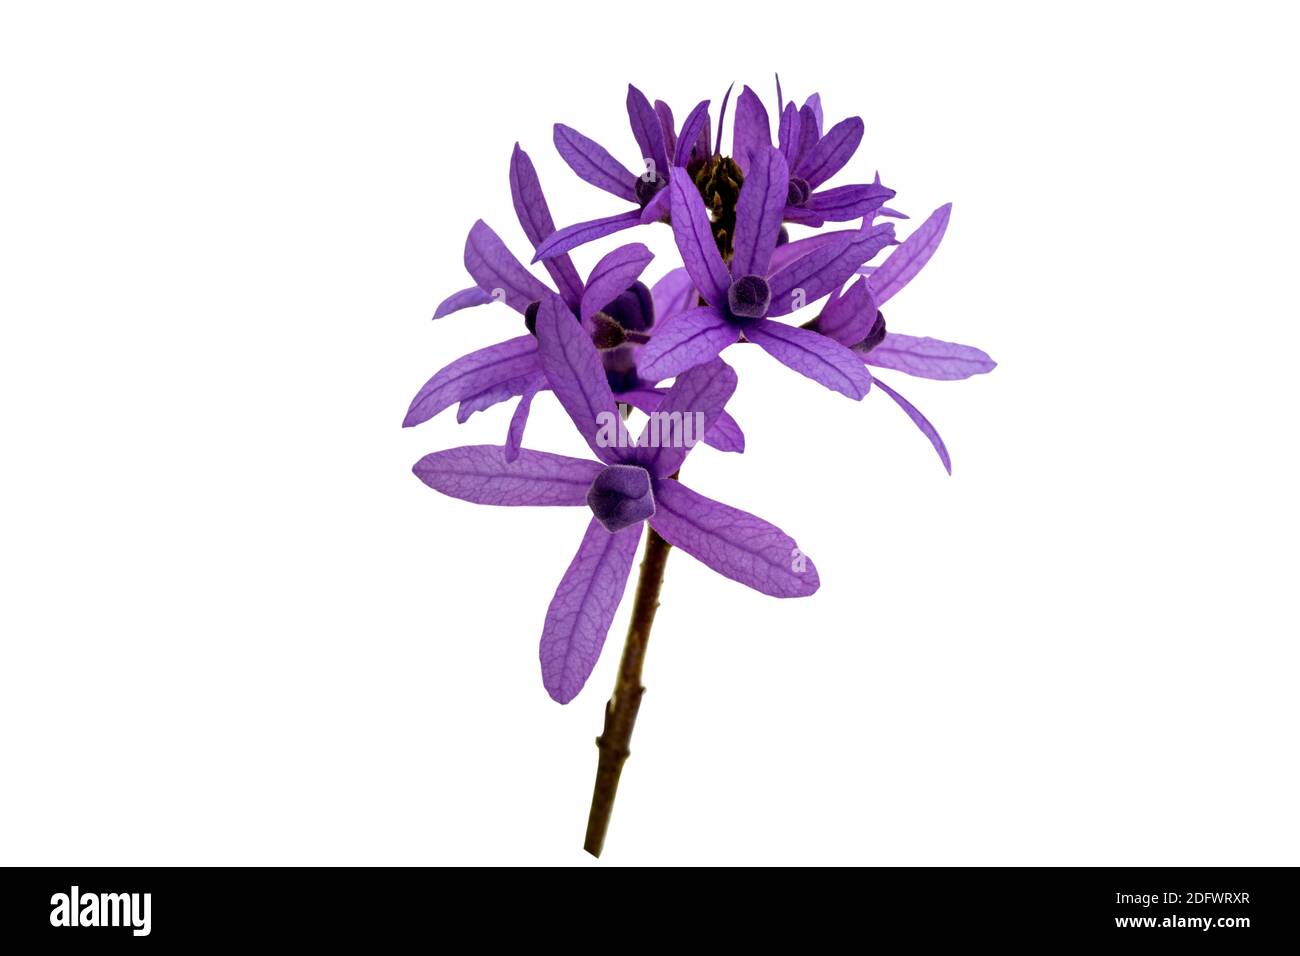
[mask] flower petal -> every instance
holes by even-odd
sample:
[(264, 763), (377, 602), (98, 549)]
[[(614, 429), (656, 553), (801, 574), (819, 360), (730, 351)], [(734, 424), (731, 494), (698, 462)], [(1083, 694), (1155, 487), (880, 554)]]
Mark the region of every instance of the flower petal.
[[(738, 424), (730, 414), (724, 410), (717, 417), (706, 429), (703, 439), (704, 443), (722, 452), (744, 453), (745, 441), (743, 432)], [(629, 405), (648, 414), (658, 409), (666, 390), (661, 389), (642, 388), (619, 393), (615, 396), (619, 402)]]
[(593, 240), (639, 225), (642, 210), (636, 209), (610, 217), (577, 223), (563, 228), (553, 233), (538, 246), (533, 261), (535, 262), (568, 252), (575, 248)]
[(772, 255), (768, 268), (768, 274), (773, 275), (791, 263), (817, 249), (847, 237), (851, 237), (861, 230), (855, 229), (842, 229), (814, 234), (778, 246)]
[(720, 155), (722, 137), (727, 107), (731, 93), (734, 87), (734, 82), (728, 87), (721, 104), (718, 123), (717, 135), (713, 151), (714, 155)]
[(530, 335), (523, 335), (465, 355), (437, 372), (419, 391), (411, 403), (403, 423), (403, 427), (410, 427), (426, 421), (453, 404), (480, 393), (496, 385), (518, 377), (536, 373), (541, 368), (535, 339)]
[(880, 379), (876, 377), (875, 382), (877, 386), (897, 403), (920, 430), (930, 441), (946, 470), (950, 475), (952, 470), (950, 456), (940, 436), (935, 428), (921, 412), (906, 399)]
[(477, 286), (474, 286), (451, 294), (438, 305), (433, 316), (435, 320), (463, 309), (486, 304), (495, 301), (494, 297)]
[(685, 267), (678, 267), (665, 274), (651, 289), (655, 310), (655, 321), (660, 324), (669, 317), (694, 306), (698, 298), (692, 281)]
[(853, 346), (863, 341), (871, 331), (879, 311), (871, 295), (866, 278), (858, 278), (844, 294), (836, 297), (827, 304), (815, 321), (815, 331), (846, 346)]
[[(555, 226), (531, 158), (515, 143), (510, 169), (510, 184), (513, 203), (519, 222), (534, 249), (555, 231)], [(543, 264), (554, 281), (559, 292), (571, 308), (576, 308), (582, 293), (582, 284), (575, 267), (567, 256), (557, 256), (545, 260)]]
[(668, 157), (674, 156), (677, 140), (676, 125), (671, 107), (665, 102), (657, 99), (653, 105), (660, 124)]
[(626, 104), (632, 131), (640, 149), (645, 173), (653, 171), (655, 176), (666, 178), (669, 165), (668, 155), (658, 114), (643, 93), (633, 85), (629, 84)]
[(884, 223), (859, 231), (849, 231), (847, 236), (835, 240), (792, 262), (769, 279), (771, 299), (768, 315), (773, 317), (787, 314), (826, 295), (833, 289), (841, 287), (855, 273), (856, 269), (893, 241), (893, 223)]
[(771, 147), (772, 141), (768, 117), (759, 97), (746, 85), (738, 99), (733, 129), (732, 156), (747, 177), (749, 157), (751, 153), (761, 147)]
[(678, 139), (672, 164), (685, 167), (691, 159), (692, 152), (696, 151), (702, 135), (705, 140), (705, 148), (707, 152), (707, 136), (709, 121), (710, 100), (703, 100), (688, 115), (681, 128), (681, 133)]
[(470, 230), (464, 250), (464, 265), (481, 289), (495, 298), (500, 298), (521, 314), (525, 312), (529, 304), (554, 293), (524, 267), (511, 253), (496, 233), (479, 219)]
[(675, 167), (672, 171), (671, 188), (671, 210), (674, 239), (687, 269), (705, 300), (720, 307), (725, 303), (731, 277), (714, 240), (710, 218), (699, 192), (689, 174), (684, 169)]
[(805, 102), (804, 108), (811, 110), (815, 120), (815, 128), (819, 137), (820, 137), (824, 122), (823, 117), (823, 112), (819, 94), (814, 93)]
[(733, 242), (734, 253), (730, 273), (736, 277), (748, 275), (766, 275), (770, 259), (779, 237), (789, 182), (787, 162), (779, 151), (769, 146), (756, 150), (750, 157), (750, 169), (743, 182), (736, 205), (736, 219)]
[(451, 497), (476, 503), (509, 506), (585, 506), (589, 486), (604, 467), (597, 462), (525, 449), (521, 449), (513, 463), (504, 459), (504, 449), (498, 446), (480, 445), (454, 448), (425, 455), (412, 470), (426, 485)]
[(938, 208), (906, 239), (891, 254), (872, 274), (870, 280), (873, 294), (880, 305), (884, 304), (906, 285), (924, 266), (937, 249), (947, 228), (952, 206), (949, 202)]
[(896, 194), (893, 190), (876, 184), (862, 184), (838, 187), (814, 193), (808, 204), (808, 209), (826, 221), (842, 222), (870, 215)]
[(654, 256), (646, 246), (640, 243), (632, 243), (617, 248), (604, 256), (591, 271), (581, 300), (580, 317), (585, 322), (633, 284), (639, 277)]
[(676, 375), (715, 357), (724, 349), (738, 340), (740, 334), (718, 311), (708, 306), (691, 309), (670, 317), (661, 324), (657, 324), (648, 343), (642, 347), (637, 357), (638, 374), (647, 380), (657, 382)]
[(638, 440), (635, 459), (654, 476), (663, 478), (676, 472), (697, 440), (701, 440), (720, 416), (736, 388), (737, 376), (732, 368), (717, 358), (695, 366), (678, 376), (647, 423)]
[(746, 339), (758, 345), (783, 364), (797, 372), (829, 388), (855, 400), (859, 400), (867, 394), (871, 385), (871, 375), (863, 366), (861, 358), (845, 346), (816, 332), (763, 319), (745, 328)]
[(585, 181), (629, 202), (636, 202), (635, 186), (636, 176), (608, 153), (603, 147), (564, 124), (555, 124), (553, 135), (554, 144), (563, 159), (578, 176)]
[(791, 101), (785, 105), (781, 110), (778, 132), (778, 140), (781, 153), (789, 165), (793, 154), (797, 153), (801, 139), (801, 118), (798, 107)]
[(526, 385), (510, 422), (506, 444), (502, 455), (507, 462), (514, 462), (519, 456), (525, 427), (528, 419), (532, 400), (538, 392), (547, 386), (547, 381), (544, 375), (539, 374), (531, 379)]
[(888, 332), (883, 341), (864, 356), (866, 364), (897, 370), (914, 376), (938, 380), (961, 380), (993, 370), (997, 363), (978, 348), (925, 337), (916, 337)]
[(617, 460), (617, 437), (614, 447), (602, 442), (597, 438), (601, 428), (612, 422), (622, 425), (599, 354), (586, 331), (556, 296), (543, 301), (538, 311), (536, 329), (541, 364), (552, 389), (581, 434), (598, 457), (609, 462)]
[(837, 124), (814, 146), (795, 173), (806, 181), (813, 190), (828, 180), (845, 165), (855, 152), (863, 137), (864, 125), (860, 117), (850, 117)]
[[(458, 423), (463, 424), (475, 413), (486, 409), (523, 394), (536, 373), (536, 369), (525, 374), (503, 380), (460, 400), (457, 410), (456, 418)], [(537, 368), (540, 369), (540, 358), (537, 363)]]
[(662, 480), (656, 483), (656, 513), (650, 520), (652, 527), (666, 540), (724, 576), (767, 594), (779, 597), (808, 596), (820, 586), (817, 570), (792, 539), (778, 528), (755, 516), (707, 498), (673, 480)]
[(625, 589), (642, 531), (644, 521), (611, 534), (594, 517), (589, 524), (580, 547), (564, 575), (548, 608), (540, 643), (540, 661), (544, 686), (552, 698), (563, 705), (579, 694), (594, 667)]
[(671, 191), (666, 188), (660, 188), (641, 211), (638, 220), (639, 224), (650, 224), (667, 220), (670, 214)]

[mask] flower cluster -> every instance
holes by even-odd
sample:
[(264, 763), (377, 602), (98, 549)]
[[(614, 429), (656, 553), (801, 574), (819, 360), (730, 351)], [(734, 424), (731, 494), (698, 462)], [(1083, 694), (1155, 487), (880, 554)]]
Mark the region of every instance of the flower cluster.
[[(932, 444), (949, 472), (950, 457), (936, 429), (909, 401), (871, 372), (879, 368), (931, 379), (956, 380), (992, 370), (995, 363), (978, 348), (888, 331), (881, 308), (921, 270), (944, 237), (951, 206), (941, 206), (901, 242), (895, 236), (894, 192), (879, 181), (825, 188), (857, 151), (865, 126), (854, 116), (825, 129), (820, 97), (785, 103), (777, 83), (776, 137), (761, 99), (747, 86), (736, 99), (731, 156), (720, 151), (730, 92), (723, 98), (714, 137), (708, 100), (696, 104), (679, 128), (668, 105), (628, 86), (627, 112), (644, 171), (632, 172), (602, 146), (566, 125), (555, 125), (554, 146), (576, 175), (624, 203), (623, 212), (557, 229), (532, 162), (516, 144), (508, 175), (517, 220), (552, 284), (538, 278), (484, 221), (475, 222), (465, 242), (464, 265), (475, 284), (446, 298), (433, 318), (500, 301), (523, 316), (522, 334), (459, 358), (435, 374), (414, 397), (403, 424), (414, 426), (457, 404), (457, 419), (518, 397), (503, 446), (464, 446), (427, 455), (413, 469), (428, 486), (454, 497), (483, 504), (586, 506), (592, 516), (546, 614), (540, 649), (543, 684), (554, 699), (565, 704), (580, 691), (596, 661), (622, 597), (644, 526), (728, 578), (779, 598), (809, 595), (818, 589), (818, 572), (789, 536), (766, 521), (691, 491), (676, 476), (695, 439), (665, 426), (689, 416), (701, 441), (723, 452), (743, 452), (745, 435), (724, 408), (737, 386), (737, 375), (719, 356), (738, 342), (754, 344), (784, 366), (856, 401), (876, 386), (898, 404)], [(642, 278), (654, 255), (641, 243), (623, 244), (597, 261), (583, 280), (569, 253), (600, 237), (660, 224), (670, 227), (683, 263), (648, 286)], [(541, 391), (552, 391), (592, 450), (595, 460), (571, 458), (521, 447), (531, 403)], [(635, 439), (623, 430), (629, 409), (644, 411), (651, 419)], [(805, 310), (814, 314), (798, 326), (782, 319)], [(817, 230), (792, 239), (791, 225)]]

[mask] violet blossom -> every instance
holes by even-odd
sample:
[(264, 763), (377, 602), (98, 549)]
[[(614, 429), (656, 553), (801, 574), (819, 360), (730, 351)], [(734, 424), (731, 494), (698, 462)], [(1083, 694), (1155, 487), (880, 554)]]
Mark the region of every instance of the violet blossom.
[[(565, 704), (577, 694), (593, 669), (625, 587), (645, 522), (665, 539), (725, 576), (772, 596), (789, 597), (812, 595), (820, 585), (816, 569), (785, 533), (759, 518), (697, 494), (674, 478), (691, 448), (649, 444), (649, 427), (636, 442), (601, 440), (601, 429), (623, 426), (597, 350), (561, 300), (553, 296), (541, 302), (536, 321), (538, 350), (551, 387), (598, 460), (585, 460), (525, 449), (508, 460), (504, 446), (469, 446), (432, 453), (418, 461), (413, 471), (429, 486), (445, 494), (473, 502), (498, 505), (585, 505), (593, 512), (583, 539), (548, 608), (539, 647), (544, 686), (554, 699)], [(716, 359), (683, 373), (663, 397), (659, 413), (698, 413), (708, 423), (716, 420), (736, 387), (736, 375), (730, 367)]]

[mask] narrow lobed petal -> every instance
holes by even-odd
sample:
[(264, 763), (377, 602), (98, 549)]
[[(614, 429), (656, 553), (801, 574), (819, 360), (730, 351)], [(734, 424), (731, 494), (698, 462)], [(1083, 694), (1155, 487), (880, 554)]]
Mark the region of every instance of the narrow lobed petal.
[(650, 521), (653, 528), (666, 540), (724, 576), (764, 593), (778, 597), (802, 597), (813, 593), (819, 588), (819, 578), (813, 562), (805, 556), (792, 539), (778, 528), (755, 516), (707, 498), (673, 480), (662, 480), (656, 486), (656, 514)]
[(501, 299), (522, 314), (531, 303), (552, 294), (551, 290), (527, 270), (511, 253), (496, 233), (479, 219), (470, 230), (464, 250), (464, 265), (481, 290), (493, 297)]
[(937, 380), (960, 380), (992, 371), (998, 364), (978, 348), (925, 337), (916, 337), (888, 332), (882, 342), (866, 354), (865, 360), (868, 364), (900, 371), (913, 376)]
[(784, 365), (830, 389), (855, 400), (860, 400), (870, 389), (872, 378), (863, 365), (861, 357), (842, 344), (815, 332), (764, 319), (745, 329), (746, 338), (761, 348)]
[(438, 305), (432, 318), (436, 320), (466, 308), (480, 306), (497, 300), (489, 293), (484, 291), (477, 286), (474, 286), (451, 294)]
[(733, 276), (765, 275), (779, 236), (786, 199), (789, 176), (786, 160), (779, 151), (769, 146), (760, 148), (751, 154), (749, 171), (742, 185), (736, 205), (736, 221), (733, 243), (733, 257), (730, 269)]
[(833, 176), (848, 162), (860, 144), (864, 130), (864, 124), (860, 117), (850, 117), (835, 125), (810, 151), (794, 174), (804, 178), (814, 190)]
[(642, 532), (643, 522), (611, 534), (593, 516), (575, 557), (566, 571), (548, 608), (540, 643), (539, 654), (544, 687), (552, 698), (563, 705), (579, 693), (593, 670), (624, 592)]
[[(533, 164), (527, 153), (516, 142), (510, 166), (510, 184), (513, 203), (520, 224), (534, 249), (555, 231), (555, 225)], [(556, 256), (543, 262), (561, 295), (571, 308), (576, 308), (582, 294), (582, 285), (575, 267), (567, 256)]]
[(872, 274), (870, 280), (872, 291), (878, 303), (882, 306), (910, 282), (929, 260), (937, 249), (946, 231), (952, 207), (950, 202), (938, 208), (910, 235), (891, 254)]
[(641, 209), (636, 209), (617, 215), (574, 224), (563, 228), (553, 233), (538, 246), (533, 261), (535, 262), (566, 253), (586, 243), (638, 225), (641, 219)]
[(721, 415), (736, 388), (737, 376), (733, 369), (720, 359), (715, 359), (693, 367), (678, 377), (650, 418), (638, 439), (634, 459), (657, 478), (664, 478), (676, 472), (695, 443), (701, 440)]
[(503, 452), (504, 459), (508, 462), (513, 462), (518, 458), (521, 448), (524, 432), (529, 415), (532, 401), (537, 392), (547, 387), (547, 381), (544, 375), (538, 374), (531, 379), (525, 387), (511, 419)]
[(879, 388), (893, 399), (931, 443), (948, 473), (952, 472), (951, 461), (948, 451), (937, 430), (921, 412), (906, 399), (884, 382), (878, 378), (874, 380)]
[(605, 255), (590, 272), (581, 301), (580, 316), (584, 322), (626, 290), (636, 281), (654, 256), (646, 246), (640, 243), (632, 243), (620, 247)]
[(603, 466), (595, 462), (521, 448), (513, 461), (506, 461), (503, 447), (482, 445), (459, 447), (425, 455), (413, 468), (414, 473), (428, 486), (448, 496), (476, 503), (506, 506), (584, 506), (590, 485)]
[(739, 333), (718, 310), (706, 305), (686, 311), (657, 324), (649, 343), (642, 346), (637, 358), (638, 373), (646, 380), (656, 382), (671, 377), (714, 358), (724, 349), (739, 340)]
[(687, 269), (700, 293), (709, 304), (722, 307), (731, 281), (731, 276), (719, 252), (713, 235), (710, 217), (697, 188), (686, 170), (675, 167), (671, 172), (671, 204), (674, 239)]
[(750, 154), (761, 147), (771, 147), (772, 139), (767, 113), (758, 96), (746, 85), (738, 99), (733, 129), (732, 156), (745, 174), (749, 173), (748, 164)]
[(573, 129), (563, 124), (555, 124), (553, 138), (557, 151), (574, 172), (585, 181), (629, 202), (636, 202), (635, 186), (636, 176), (608, 153), (602, 146)]
[(541, 369), (536, 342), (531, 335), (523, 335), (465, 355), (437, 372), (419, 391), (409, 406), (402, 426), (410, 427), (426, 421), (452, 405), (500, 384), (537, 373)]
[(666, 178), (669, 161), (659, 117), (645, 95), (633, 85), (629, 84), (626, 103), (630, 125), (642, 156), (642, 170), (647, 174), (652, 172), (656, 178)]
[[(608, 463), (616, 461), (622, 420), (618, 413), (600, 356), (588, 334), (558, 298), (553, 296), (542, 303), (537, 316), (537, 340), (541, 364), (552, 389), (579, 431), (597, 456)], [(602, 429), (614, 429), (612, 441), (603, 436)]]

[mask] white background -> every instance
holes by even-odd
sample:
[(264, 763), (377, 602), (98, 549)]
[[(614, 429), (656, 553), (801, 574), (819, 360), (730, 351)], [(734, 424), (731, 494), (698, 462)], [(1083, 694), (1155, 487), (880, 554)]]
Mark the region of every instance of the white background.
[[(881, 174), (916, 220), (951, 199), (954, 219), (937, 258), (889, 308), (890, 328), (983, 346), (1001, 367), (961, 384), (890, 379), (940, 426), (955, 459), (950, 479), (920, 435), (882, 394), (855, 404), (790, 373), (753, 348), (727, 352), (742, 381), (731, 408), (749, 436), (743, 457), (696, 450), (683, 476), (693, 488), (777, 522), (818, 562), (823, 589), (807, 601), (765, 599), (674, 553), (646, 668), (646, 694), (603, 863), (1296, 864), (1298, 857), (1295, 432), (1297, 200), (1293, 28), (1281, 6), (897, 4), (712, 5), (737, 20), (702, 23), (700, 4), (228, 4), (6, 5), (0, 28), (3, 469), (1, 473), (0, 862), (16, 864), (449, 863), (594, 864), (580, 849), (602, 717), (631, 600), (628, 594), (588, 689), (565, 708), (543, 692), (535, 650), (546, 605), (588, 519), (576, 509), (490, 509), (437, 496), (408, 470), (426, 451), (502, 439), (510, 403), (458, 426), (450, 412), (411, 431), (398, 427), (412, 395), (435, 370), (464, 352), (520, 333), (519, 316), (496, 306), (429, 322), (436, 301), (468, 283), (460, 261), (465, 232), (481, 215), (524, 255), (506, 184), (512, 143), (531, 151), (560, 223), (621, 211), (618, 201), (576, 180), (550, 146), (550, 124), (563, 120), (636, 162), (623, 104), (627, 81), (685, 112), (738, 79), (772, 100), (775, 69), (792, 97), (821, 91), (829, 120), (863, 114), (867, 138), (839, 184)], [(582, 446), (551, 396), (539, 398), (527, 444), (576, 455)], [(580, 251), (581, 271), (620, 241), (646, 240), (669, 268), (669, 232), (655, 226)]]

